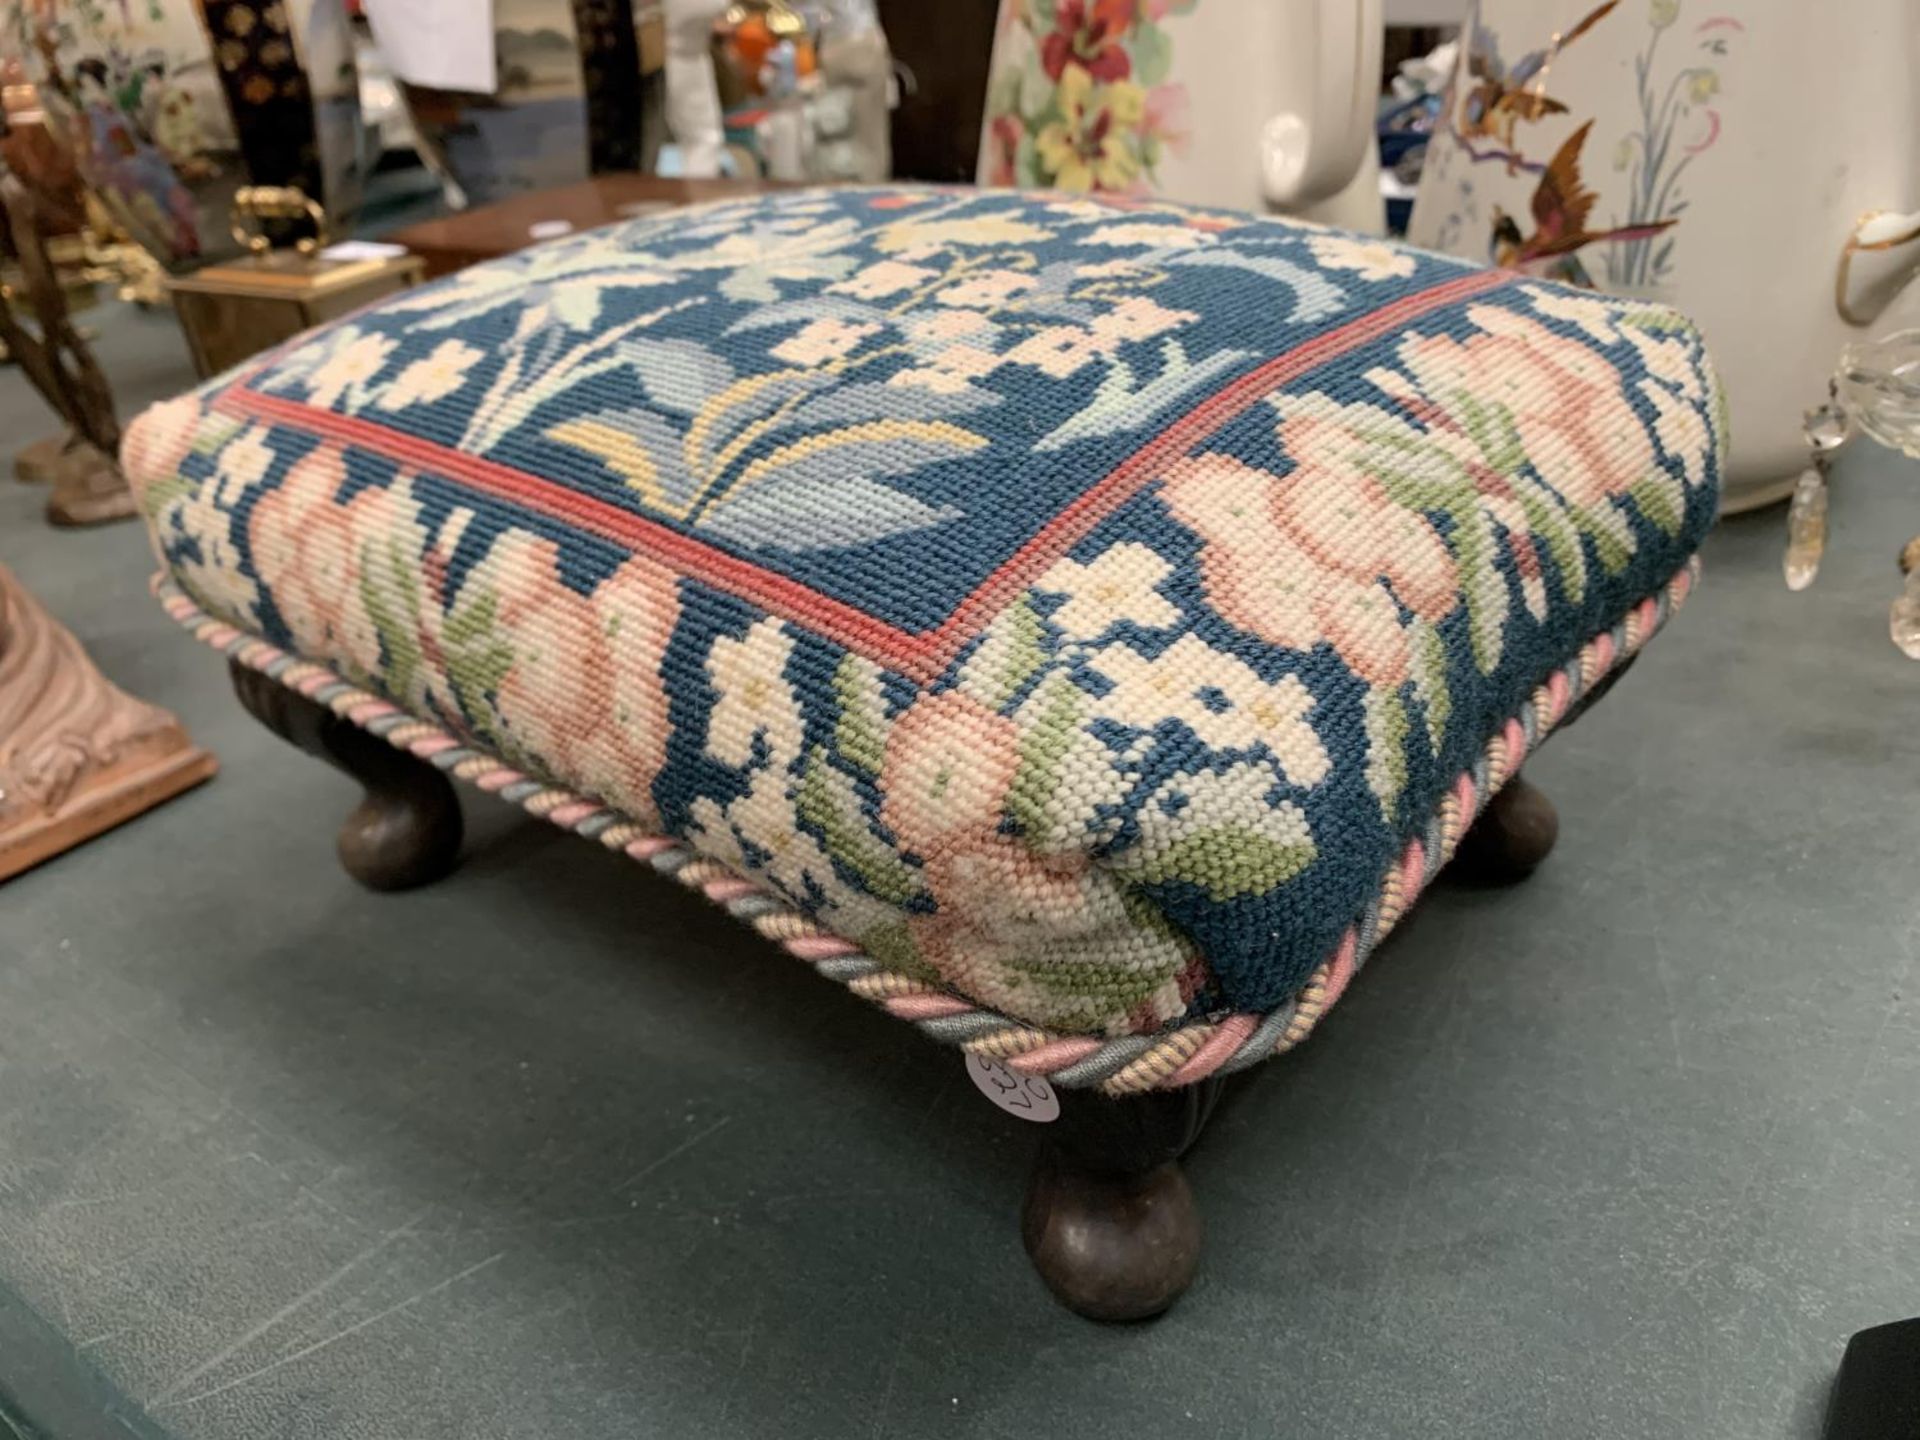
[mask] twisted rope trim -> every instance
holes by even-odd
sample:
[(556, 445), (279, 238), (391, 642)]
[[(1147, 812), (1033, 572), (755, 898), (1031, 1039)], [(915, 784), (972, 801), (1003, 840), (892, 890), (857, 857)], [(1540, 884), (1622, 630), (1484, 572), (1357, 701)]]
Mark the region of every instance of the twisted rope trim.
[(1070, 1088), (1094, 1088), (1113, 1096), (1184, 1086), (1216, 1074), (1232, 1073), (1290, 1049), (1306, 1037), (1446, 862), (1481, 809), (1590, 688), (1636, 653), (1684, 602), (1699, 577), (1696, 557), (1654, 594), (1640, 601), (1615, 627), (1596, 636), (1535, 689), (1527, 703), (1490, 738), (1479, 760), (1456, 778), (1422, 835), (1411, 838), (1366, 911), (1294, 996), (1272, 1011), (1184, 1021), (1157, 1034), (1108, 1037), (1054, 1033), (980, 1006), (949, 990), (888, 970), (848, 940), (829, 932), (777, 895), (593, 798), (528, 776), (434, 723), (424, 721), (330, 671), (209, 615), (164, 575), (154, 576), (153, 591), (172, 618), (228, 658), (265, 674), (371, 733), (551, 823), (640, 861), (701, 893), (826, 977), (919, 1027), (928, 1036)]

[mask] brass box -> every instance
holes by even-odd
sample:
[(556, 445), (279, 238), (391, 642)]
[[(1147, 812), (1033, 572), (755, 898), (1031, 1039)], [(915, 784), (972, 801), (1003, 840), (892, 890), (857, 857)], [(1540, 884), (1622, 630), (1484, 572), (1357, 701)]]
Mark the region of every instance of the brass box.
[(198, 372), (203, 378), (217, 374), (314, 326), (339, 317), (422, 281), (423, 263), (413, 255), (337, 260), (279, 251), (212, 266), (166, 282)]

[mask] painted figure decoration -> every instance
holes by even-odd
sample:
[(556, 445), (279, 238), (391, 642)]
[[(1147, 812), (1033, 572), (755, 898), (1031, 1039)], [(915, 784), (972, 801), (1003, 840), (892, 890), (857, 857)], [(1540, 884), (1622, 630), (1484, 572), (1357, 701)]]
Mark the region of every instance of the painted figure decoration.
[(1808, 459), (1801, 415), (1820, 404), (1842, 347), (1882, 321), (1920, 263), (1920, 71), (1911, 62), (1920, 28), (1920, 0), (1854, 0), (1816, 16), (1801, 0), (1476, 0), (1468, 15), (1442, 119), (1430, 144), (1408, 236), (1412, 242), (1561, 282), (1674, 305), (1702, 325), (1727, 387), (1733, 437), (1722, 507), (1734, 511), (1785, 498)]
[(1613, 244), (1656, 236), (1676, 223), (1673, 216), (1644, 224), (1592, 229), (1588, 220), (1598, 197), (1580, 179), (1580, 153), (1593, 124), (1590, 120), (1570, 135), (1546, 166), (1530, 201), (1534, 230), (1523, 235), (1517, 222), (1496, 204), (1492, 209), (1490, 258), (1500, 266), (1590, 289), (1595, 285), (1579, 257), (1580, 250), (1597, 243)]
[(67, 145), (87, 183), (116, 222), (167, 268), (181, 272), (240, 253), (229, 224), (233, 193), (245, 184), (296, 185), (324, 208), (335, 231), (349, 226), (360, 201), (358, 92), (348, 22), (341, 0), (0, 0), (0, 48), (18, 56), (43, 99), (51, 128)]
[[(1717, 71), (1703, 62), (1682, 66), (1656, 98), (1658, 54), (1662, 38), (1678, 17), (1679, 0), (1656, 0), (1649, 12), (1649, 34), (1633, 58), (1641, 126), (1622, 138), (1614, 153), (1614, 170), (1632, 172), (1627, 216), (1594, 224), (1597, 197), (1581, 178), (1582, 150), (1594, 126), (1590, 117), (1564, 139), (1544, 163), (1535, 157), (1534, 127), (1546, 118), (1569, 115), (1569, 105), (1547, 92), (1555, 64), (1572, 45), (1614, 14), (1621, 0), (1605, 0), (1509, 66), (1501, 57), (1500, 36), (1475, 9), (1463, 61), (1465, 68), (1445, 106), (1445, 125), (1460, 154), (1475, 165), (1498, 164), (1507, 176), (1536, 176), (1528, 207), (1535, 227), (1530, 235), (1496, 202), (1487, 216), (1487, 258), (1497, 264), (1592, 289), (1596, 283), (1579, 251), (1604, 245), (1603, 276), (1610, 284), (1658, 282), (1670, 265), (1672, 240), (1650, 253), (1647, 243), (1677, 224), (1685, 203), (1677, 184), (1688, 165), (1720, 138), (1720, 119), (1709, 103), (1719, 87)], [(1715, 16), (1701, 31), (1740, 30), (1741, 21)], [(1702, 47), (1716, 56), (1726, 54), (1726, 38), (1716, 33)], [(1447, 217), (1459, 227), (1471, 223), (1466, 214)]]
[(1384, 228), (1372, 138), (1382, 33), (1379, 0), (1262, 0), (1257, 6), (1229, 0), (1001, 0), (976, 179), (983, 185), (1158, 196), (1190, 203), (1287, 212), (1372, 233)]
[(1477, 21), (1472, 27), (1466, 65), (1473, 84), (1460, 98), (1455, 132), (1464, 143), (1483, 136), (1495, 139), (1507, 153), (1509, 172), (1518, 167), (1514, 129), (1522, 119), (1533, 123), (1550, 114), (1567, 114), (1567, 106), (1543, 92), (1548, 64), (1556, 55), (1614, 10), (1620, 0), (1604, 0), (1564, 34), (1556, 35), (1548, 47), (1531, 51), (1510, 67), (1501, 62), (1496, 35)]
[(1085, 192), (1138, 192), (1151, 188), (1164, 153), (1187, 144), (1187, 86), (1171, 80), (1174, 47), (1164, 21), (1193, 11), (1200, 0), (1016, 0), (1002, 7), (1000, 45), (1018, 44), (995, 68), (988, 102), (987, 147), (982, 160), (984, 183)]

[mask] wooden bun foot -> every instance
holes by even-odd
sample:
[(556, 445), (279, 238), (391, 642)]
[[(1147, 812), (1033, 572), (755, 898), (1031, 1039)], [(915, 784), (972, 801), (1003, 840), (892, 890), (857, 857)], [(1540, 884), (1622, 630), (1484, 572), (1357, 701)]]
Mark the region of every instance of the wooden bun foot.
[(1220, 1091), (1218, 1078), (1180, 1088), (1119, 1097), (1081, 1091), (1061, 1094), (1059, 1119), (1044, 1126), (1022, 1213), (1022, 1235), (1026, 1250), (1043, 1281), (1064, 1305), (1089, 1319), (1132, 1322), (1161, 1314), (1184, 1293), (1194, 1279), (1201, 1251), (1202, 1227), (1196, 1200), (1178, 1161), (1200, 1135)]
[(386, 892), (414, 887), (442, 878), (457, 862), (464, 826), (457, 796), (448, 778), (427, 762), (363, 730), (317, 702), (248, 667), (232, 661), (229, 668), (236, 693), (244, 707), (277, 735), (357, 779), (365, 788), (365, 796), (347, 818), (336, 843), (341, 863), (351, 877), (369, 888)]
[(1454, 858), (1453, 867), (1467, 878), (1487, 883), (1510, 883), (1528, 877), (1552, 850), (1560, 827), (1555, 807), (1544, 792), (1517, 774), (1492, 798), (1459, 845)]
[(1061, 1302), (1081, 1316), (1100, 1321), (1139, 1321), (1162, 1313), (1187, 1290), (1197, 1270), (1202, 1240), (1201, 1221), (1191, 1188), (1177, 1163), (1169, 1162), (1138, 1176), (1107, 1176), (1068, 1167), (1049, 1151), (1038, 1162), (1026, 1196), (1022, 1227), (1026, 1249), (1043, 1281)]

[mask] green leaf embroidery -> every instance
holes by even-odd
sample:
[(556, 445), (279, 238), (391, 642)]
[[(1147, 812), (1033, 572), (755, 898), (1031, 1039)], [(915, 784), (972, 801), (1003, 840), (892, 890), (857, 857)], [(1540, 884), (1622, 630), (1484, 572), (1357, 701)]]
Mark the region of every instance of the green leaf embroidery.
[(1410, 725), (1406, 708), (1397, 690), (1374, 689), (1368, 692), (1364, 705), (1368, 752), (1366, 772), (1369, 787), (1380, 802), (1383, 817), (1391, 823), (1396, 819), (1399, 798), (1407, 778), (1406, 746)]
[(1491, 673), (1500, 661), (1504, 644), (1504, 627), (1509, 604), (1506, 576), (1495, 564), (1495, 539), (1486, 513), (1476, 504), (1454, 509), (1451, 543), (1462, 574), (1464, 599), (1468, 610), (1469, 633), (1476, 664), (1483, 673)]
[(1200, 887), (1215, 903), (1265, 893), (1301, 874), (1313, 861), (1318, 851), (1311, 840), (1286, 845), (1245, 826), (1229, 824), (1188, 833), (1127, 871), (1132, 879), (1145, 884), (1184, 882)]
[(155, 520), (172, 504), (190, 498), (196, 491), (196, 483), (176, 474), (151, 481), (140, 491), (140, 501), (143, 515), (150, 521)]
[(477, 714), (485, 713), (486, 697), (497, 693), (516, 660), (511, 646), (497, 633), (497, 595), (485, 592), (457, 610), (449, 617), (444, 633), (448, 679), (466, 712)]
[(903, 905), (920, 892), (915, 871), (883, 846), (867, 829), (848, 780), (833, 769), (824, 746), (817, 746), (808, 754), (797, 800), (797, 812), (801, 820), (819, 830), (827, 852), (853, 872), (872, 895), (891, 904)]
[(1676, 312), (1662, 309), (1630, 310), (1616, 316), (1616, 323), (1623, 326), (1631, 326), (1655, 335), (1681, 335), (1690, 337), (1698, 334), (1697, 327), (1688, 318)]
[(869, 929), (858, 938), (861, 948), (885, 969), (926, 983), (939, 984), (943, 978), (935, 968), (921, 957), (913, 941), (909, 925), (904, 921)]
[(1450, 397), (1450, 401), (1472, 439), (1492, 468), (1501, 475), (1514, 475), (1526, 464), (1527, 457), (1510, 411), (1498, 401), (1483, 401), (1469, 392), (1455, 390)]
[(1610, 574), (1617, 574), (1626, 568), (1632, 557), (1632, 548), (1614, 531), (1609, 529), (1595, 516), (1585, 511), (1577, 510), (1572, 512), (1576, 526), (1594, 545), (1596, 553), (1604, 569)]
[(1008, 793), (1007, 810), (1023, 833), (1029, 836), (1043, 835), (1047, 829), (1046, 807), (1056, 784), (1058, 767), (1069, 749), (1081, 714), (1082, 692), (1063, 677), (1051, 685), (1037, 711), (1037, 721), (1022, 740), (1019, 764)]
[(835, 742), (841, 756), (868, 775), (879, 775), (884, 759), (886, 725), (877, 672), (872, 663), (852, 654), (846, 654), (832, 677), (832, 688), (839, 711), (835, 729)]
[(1448, 676), (1448, 650), (1436, 627), (1417, 617), (1410, 627), (1413, 650), (1413, 679), (1416, 693), (1424, 708), (1430, 748), (1437, 754), (1442, 746), (1450, 719), (1452, 706)]
[(1005, 625), (1006, 647), (1003, 664), (994, 686), (995, 694), (991, 704), (997, 711), (1005, 706), (1044, 664), (1044, 625), (1034, 608), (1030, 594), (1024, 594), (1003, 616), (996, 626)]
[(1544, 542), (1555, 561), (1568, 598), (1576, 605), (1584, 601), (1587, 581), (1585, 555), (1580, 543), (1578, 529), (1563, 509), (1547, 500), (1531, 485), (1516, 486), (1517, 496), (1532, 532)]
[(1631, 486), (1629, 494), (1641, 514), (1669, 536), (1677, 535), (1683, 523), (1683, 511), (1672, 492), (1673, 480), (1663, 472), (1656, 472), (1642, 477)]
[(407, 697), (424, 658), (416, 631), (419, 595), (417, 577), (399, 553), (397, 541), (389, 537), (384, 555), (370, 547), (361, 554), (360, 590), (362, 601), (381, 641), (386, 660), (380, 679), (390, 694)]
[(241, 421), (223, 420), (209, 416), (201, 420), (190, 446), (192, 453), (211, 457), (244, 428)]
[[(1129, 959), (1100, 963), (1077, 956), (1063, 963), (1057, 956), (1011, 954), (1003, 957), (1005, 976), (1011, 988), (1027, 986), (1049, 998), (1043, 1002), (1050, 1024), (1063, 1029), (1098, 1030), (1147, 1001), (1171, 981), (1190, 960), (1191, 946), (1146, 897), (1127, 887), (1118, 892), (1127, 917), (1127, 928), (1117, 930), (1101, 944), (1102, 953), (1132, 953)], [(1141, 963), (1142, 955), (1151, 956), (1154, 963)]]

